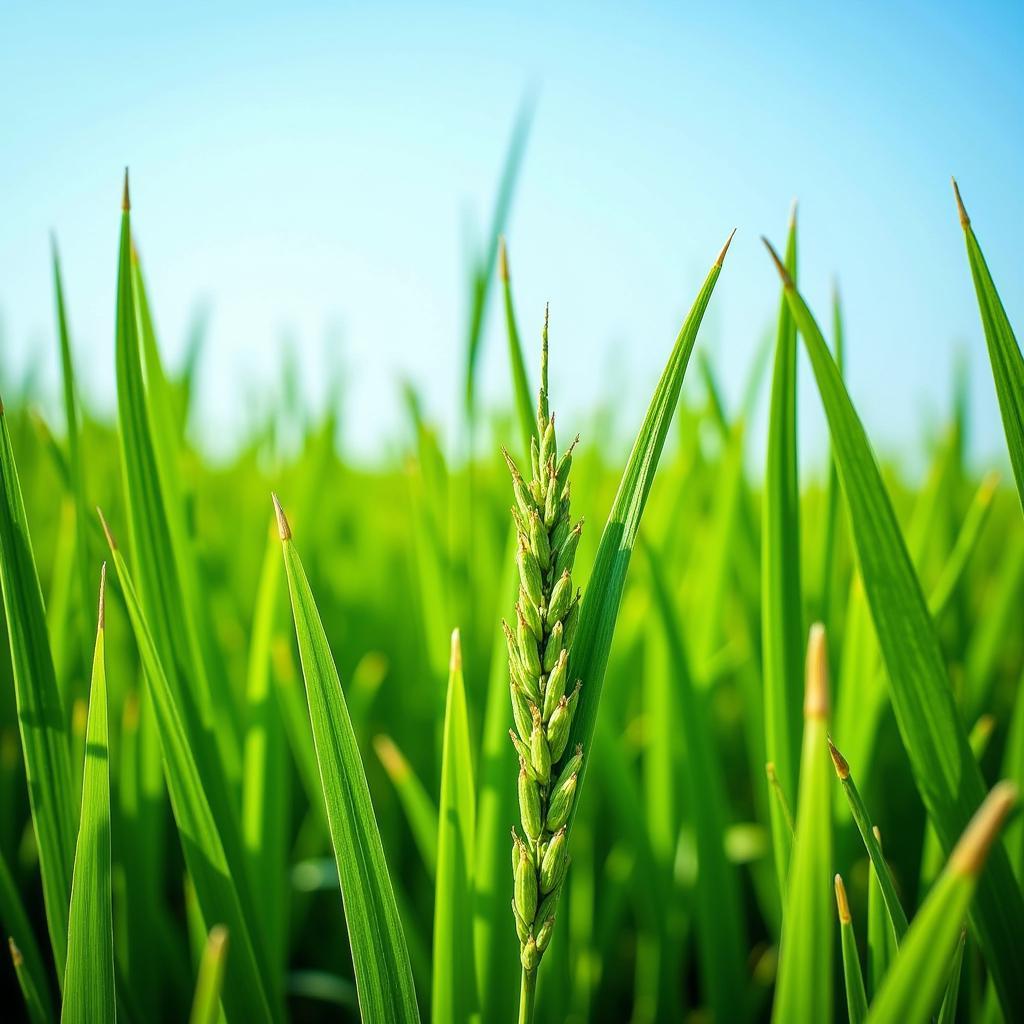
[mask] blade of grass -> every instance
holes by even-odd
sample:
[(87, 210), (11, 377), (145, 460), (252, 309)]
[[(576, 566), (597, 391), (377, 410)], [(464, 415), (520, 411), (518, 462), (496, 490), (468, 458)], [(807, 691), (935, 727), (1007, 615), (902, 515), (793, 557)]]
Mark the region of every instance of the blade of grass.
[(877, 830), (872, 825), (868, 812), (854, 780), (848, 763), (829, 737), (828, 746), (834, 768), (850, 807), (851, 814), (860, 833), (873, 868), (877, 875), (880, 889), (894, 938), (897, 945), (901, 942), (908, 928), (908, 921), (895, 889), (895, 885), (882, 852)]
[(272, 970), (268, 986), (275, 1000), (283, 999), (284, 973), (287, 956), (287, 890), (281, 890), (280, 881), (287, 869), (289, 833), (285, 826), (290, 816), (289, 781), (285, 734), (271, 679), (271, 648), (279, 602), (281, 567), (276, 531), (273, 527), (268, 538), (260, 573), (250, 639), (246, 684), (246, 726), (243, 751), (241, 830), (243, 843), (253, 874), (254, 891), (262, 895), (256, 904)]
[[(509, 700), (509, 677), (503, 635), (496, 622), (492, 632), (491, 658), (478, 772), (480, 791), (477, 809), (477, 846), (474, 859), (474, 942), (481, 1017), (485, 1021), (499, 1019), (517, 999), (520, 980), (519, 942), (514, 928), (508, 926), (507, 913), (513, 897), (512, 875), (509, 870), (508, 829), (516, 819), (518, 806), (515, 788), (507, 784), (516, 774), (516, 754), (508, 736)], [(506, 544), (503, 575), (497, 591), (511, 603), (518, 593), (519, 577), (515, 557), (515, 530), (513, 526)]]
[(178, 468), (180, 436), (175, 396), (162, 364), (140, 259), (133, 245), (130, 251), (130, 271), (136, 311), (147, 420), (160, 482), (160, 491), (171, 551), (181, 588), (181, 615), (201, 710), (207, 727), (215, 739), (224, 769), (230, 779), (238, 781), (241, 761), (238, 719), (226, 676), (213, 640), (213, 628), (207, 598), (207, 589), (202, 584), (193, 543), (186, 523), (184, 493)]
[(390, 737), (385, 735), (379, 735), (374, 738), (374, 748), (381, 763), (395, 788), (425, 868), (432, 881), (436, 878), (438, 857), (439, 815), (438, 808), (409, 763)]
[[(830, 445), (825, 505), (825, 524), (822, 536), (821, 581), (820, 586), (820, 618), (827, 628), (831, 628), (832, 593), (834, 585), (839, 499), (839, 485), (836, 467)], [(833, 324), (833, 339), (836, 364), (840, 374), (844, 373), (845, 343), (842, 309), (838, 284), (834, 284), (832, 298)]]
[[(574, 647), (574, 670), (583, 683), (566, 750), (580, 743), (587, 752), (594, 733), (603, 680), (627, 570), (642, 516), (680, 392), (683, 379), (704, 313), (707, 308), (731, 240), (731, 235), (704, 282), (677, 338), (664, 371), (652, 398), (623, 474), (601, 540), (582, 606)], [(585, 755), (580, 782), (587, 772), (588, 760)], [(580, 803), (577, 798), (570, 819), (570, 824)]]
[(498, 259), (499, 239), (504, 232), (509, 214), (533, 116), (533, 103), (528, 99), (521, 107), (515, 123), (506, 156), (486, 247), (480, 255), (473, 270), (472, 299), (468, 329), (466, 357), (465, 405), (470, 421), (474, 419), (476, 367), (482, 340), (485, 315), (496, 264)]
[(80, 820), (76, 847), (69, 915), (68, 957), (64, 977), (64, 991), (61, 1018), (62, 1022), (116, 1021), (116, 1006), (111, 888), (110, 790), (108, 756), (107, 699), (105, 657), (105, 591), (106, 567), (104, 562), (100, 580), (98, 622), (90, 692)]
[(929, 610), (934, 620), (938, 620), (948, 608), (970, 560), (975, 551), (990, 513), (999, 482), (998, 474), (989, 472), (980, 484), (965, 515), (954, 545), (943, 567), (938, 580), (932, 589), (928, 600)]
[(950, 857), (947, 867), (915, 917), (899, 954), (871, 1006), (868, 1018), (869, 1024), (923, 1024), (930, 1019), (948, 981), (950, 967), (968, 909), (978, 887), (979, 876), (997, 840), (999, 829), (1017, 798), (1016, 786), (1003, 781), (995, 786), (971, 821)]
[[(872, 859), (869, 863), (867, 913), (868, 918), (867, 939), (867, 954), (869, 985), (872, 995), (877, 994), (890, 965), (896, 956), (898, 948), (892, 917), (886, 902), (886, 893), (891, 886), (890, 872), (886, 863), (881, 874)], [(881, 849), (881, 833), (875, 826), (871, 831), (875, 844)], [(887, 887), (883, 889), (882, 879), (886, 879)], [(904, 933), (899, 936), (901, 942), (905, 934), (905, 926)]]
[(25, 1002), (29, 1020), (34, 1024), (46, 1024), (53, 1019), (52, 1014), (48, 1012), (35, 979), (25, 962), (21, 951), (13, 938), (9, 938), (8, 943), (14, 971)]
[(669, 665), (678, 712), (671, 720), (679, 729), (686, 754), (682, 761), (685, 798), (697, 847), (698, 874), (693, 893), (696, 909), (698, 939), (697, 946), (704, 995), (715, 1020), (736, 1021), (744, 1018), (746, 946), (738, 878), (725, 853), (725, 832), (728, 821), (725, 781), (714, 742), (704, 696), (695, 686), (690, 672), (679, 620), (656, 554), (645, 546), (654, 604), (668, 644)]
[(221, 1012), (221, 996), (229, 947), (229, 932), (222, 926), (216, 925), (210, 930), (200, 962), (192, 1007), (188, 1024), (218, 1024)]
[(860, 1024), (867, 1016), (868, 1004), (851, 915), (843, 881), (840, 875), (835, 875), (835, 892), (840, 930), (844, 980), (848, 1015), (850, 1024)]
[(235, 953), (229, 963), (224, 997), (226, 1013), (247, 1021), (273, 1020), (263, 981), (268, 972), (258, 960), (251, 936), (252, 926), (247, 918), (238, 885), (245, 881), (240, 872), (232, 869), (221, 829), (238, 828), (229, 811), (217, 812), (205, 788), (208, 781), (201, 770), (199, 756), (184, 722), (182, 712), (149, 629), (146, 617), (124, 558), (107, 529), (108, 542), (143, 667), (147, 690), (152, 704), (164, 762), (167, 787), (188, 870), (204, 920), (224, 923), (234, 938)]
[(961, 930), (941, 1007), (939, 1012), (937, 1024), (955, 1024), (963, 960), (967, 935), (967, 930), (965, 926)]
[(1020, 501), (1024, 507), (1024, 359), (990, 273), (954, 179), (953, 183), (961, 224), (964, 231), (968, 257), (988, 349), (1003, 425)]
[(19, 983), (24, 973), (28, 984), (21, 984), (27, 1005), (31, 997), (37, 1002), (41, 1010), (43, 1020), (52, 1021), (54, 1016), (49, 980), (35, 936), (18, 887), (15, 882), (6, 859), (0, 849), (0, 920), (9, 937), (12, 957), (16, 948), (21, 962), (18, 969)]
[(360, 755), (331, 651), (284, 513), (275, 496), (274, 500), (308, 704), (325, 808), (338, 868), (361, 1013), (366, 1020), (396, 1022), (420, 1020), (409, 957)]
[(80, 638), (83, 661), (87, 658), (88, 645), (93, 626), (92, 619), (92, 592), (90, 550), (91, 526), (89, 508), (86, 500), (85, 477), (81, 454), (81, 421), (70, 341), (70, 334), (66, 313), (61, 268), (56, 239), (52, 238), (52, 260), (58, 332), (60, 348), (64, 405), (67, 435), (69, 477), (75, 512), (75, 535), (77, 547), (76, 570), (81, 628)]
[(476, 1007), (476, 981), (473, 956), (472, 855), (475, 845), (475, 787), (459, 632), (457, 628), (452, 634), (448, 690), (444, 720), (434, 913), (432, 1008), (431, 1019), (439, 1024), (456, 1024), (471, 1017)]
[(787, 886), (772, 1020), (778, 1024), (793, 1021), (813, 1021), (825, 1024), (832, 1019), (833, 927), (829, 882), (832, 876), (830, 783), (827, 772), (827, 721), (829, 701), (828, 659), (823, 626), (813, 625), (807, 647), (804, 719), (795, 833)]
[(72, 779), (67, 721), (56, 681), (46, 625), (42, 596), (6, 416), (0, 403), (0, 579), (9, 640), (17, 710), (32, 819), (36, 837), (48, 931), (61, 984), (66, 961), (68, 918), (77, 816), (72, 800)]
[[(984, 785), (956, 708), (936, 633), (867, 437), (814, 318), (773, 251), (797, 325), (809, 355), (828, 420), (857, 557), (878, 638), (888, 672), (890, 699), (918, 789), (944, 849), (950, 850), (967, 821), (984, 797)], [(1002, 846), (996, 845), (972, 907), (971, 921), (1008, 1015), (1024, 1017), (1024, 974), (1015, 968), (1018, 924), (1024, 917), (1024, 902)]]
[[(784, 294), (780, 300), (770, 404), (762, 527), (762, 654), (766, 759), (774, 763), (779, 786), (790, 806), (796, 798), (801, 739), (800, 698), (800, 669), (803, 630), (801, 600), (799, 487), (797, 448), (797, 405), (796, 382), (797, 327)], [(779, 813), (778, 801), (771, 801), (770, 806), (774, 856), (780, 894), (785, 898), (792, 835)], [(786, 268), (795, 279), (797, 264), (797, 232), (794, 206), (786, 247)]]
[(516, 411), (523, 437), (523, 456), (529, 456), (531, 440), (536, 434), (536, 417), (534, 413), (530, 388), (517, 325), (512, 294), (506, 242), (503, 235), (499, 242), (499, 274), (502, 282), (510, 369), (514, 391)]

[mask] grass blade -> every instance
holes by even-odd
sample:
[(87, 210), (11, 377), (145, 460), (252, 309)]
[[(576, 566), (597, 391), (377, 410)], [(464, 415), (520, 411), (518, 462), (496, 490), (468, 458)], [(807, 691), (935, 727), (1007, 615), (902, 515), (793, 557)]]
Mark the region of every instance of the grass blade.
[(105, 591), (106, 567), (104, 563), (100, 581), (98, 623), (89, 700), (81, 811), (74, 866), (69, 916), (68, 958), (64, 978), (64, 992), (61, 1020), (69, 1022), (116, 1021), (116, 1008), (111, 890), (111, 843), (106, 671), (105, 664)]
[(812, 627), (807, 650), (803, 732), (795, 835), (788, 879), (772, 1020), (781, 1024), (792, 1021), (813, 1021), (825, 1024), (832, 1019), (833, 927), (829, 881), (832, 877), (830, 782), (827, 772), (828, 665), (824, 629), (819, 624)]
[(877, 874), (880, 889), (896, 943), (901, 941), (908, 928), (908, 921), (895, 889), (895, 885), (883, 855), (877, 831), (872, 825), (865, 805), (854, 780), (849, 765), (829, 737), (828, 746), (833, 765), (849, 804), (852, 817), (861, 835), (873, 869)]
[(409, 956), (358, 747), (329, 645), (284, 513), (274, 497), (293, 614), (325, 807), (337, 864), (354, 967), (360, 1008), (364, 1021), (400, 1023), (419, 1019)]
[(693, 893), (696, 904), (698, 949), (703, 991), (715, 1020), (738, 1021), (744, 1017), (746, 939), (742, 932), (742, 913), (738, 878), (725, 853), (725, 832), (727, 824), (726, 787), (704, 698), (692, 679), (677, 615), (656, 555), (647, 547), (653, 599), (668, 644), (669, 666), (679, 713), (673, 716), (673, 726), (679, 728), (686, 755), (682, 760), (685, 804), (690, 816), (697, 848), (698, 874)]
[(835, 892), (840, 929), (845, 991), (850, 1024), (860, 1024), (866, 1018), (868, 1010), (867, 999), (852, 920), (844, 885), (840, 874), (835, 875)]
[(374, 738), (374, 747), (381, 763), (395, 788), (421, 857), (428, 874), (432, 880), (436, 878), (438, 857), (439, 815), (438, 808), (409, 763), (390, 737), (385, 735), (379, 735)]
[(987, 344), (1007, 445), (1020, 499), (1024, 507), (1024, 359), (988, 268), (960, 196), (955, 180), (953, 185), (966, 243), (968, 258)]
[(944, 872), (915, 917), (898, 956), (871, 1006), (868, 1021), (872, 1024), (923, 1024), (930, 1019), (947, 983), (950, 967), (966, 915), (987, 858), (996, 847), (999, 829), (1017, 798), (1016, 787), (1007, 781), (996, 785), (973, 818), (954, 850)]
[[(773, 251), (799, 331), (804, 340), (827, 417), (860, 570), (888, 674), (890, 698), (918, 790), (944, 849), (949, 851), (984, 796), (983, 781), (954, 702), (937, 636), (886, 490), (864, 430), (815, 320)], [(1002, 846), (997, 843), (973, 905), (970, 917), (1007, 1014), (1024, 1017), (1024, 975), (1016, 967), (1019, 923), (1024, 917), (1024, 902)]]
[(67, 950), (68, 906), (70, 897), (77, 816), (72, 800), (72, 778), (68, 732), (62, 700), (58, 691), (45, 619), (43, 603), (7, 420), (0, 404), (0, 578), (10, 646), (17, 712), (41, 873), (47, 924), (59, 979), (62, 983)]
[(964, 953), (966, 944), (967, 932), (966, 928), (962, 928), (954, 956), (943, 1000), (937, 1020), (939, 1024), (955, 1024), (957, 1006)]
[(519, 335), (513, 302), (506, 242), (502, 235), (499, 245), (499, 273), (502, 283), (510, 368), (513, 385), (516, 411), (523, 437), (523, 455), (529, 455), (531, 439), (536, 435), (536, 418), (534, 413), (525, 362)]
[[(791, 806), (796, 798), (801, 739), (800, 690), (803, 625), (801, 603), (799, 485), (797, 455), (797, 408), (796, 385), (797, 328), (784, 294), (779, 312), (770, 404), (762, 528), (762, 656), (764, 697), (765, 757), (774, 764), (781, 791)], [(780, 891), (784, 898), (792, 835), (781, 816), (778, 800), (769, 802), (774, 856)], [(786, 267), (795, 280), (797, 260), (795, 207), (786, 247)]]
[[(883, 888), (883, 878), (892, 886), (887, 863), (880, 874), (873, 860), (869, 862), (867, 913), (868, 918), (867, 955), (869, 984), (872, 995), (877, 994), (891, 963), (895, 958), (898, 947), (894, 930), (893, 919), (886, 902), (888, 888)], [(871, 831), (874, 844), (881, 850), (881, 833), (875, 826)]]
[[(577, 653), (573, 669), (583, 683), (566, 750), (579, 744), (587, 751), (594, 733), (603, 680), (627, 570), (642, 516), (676, 405), (683, 379), (702, 319), (716, 284), (732, 235), (706, 278), (681, 329), (649, 406), (621, 479), (602, 537), (582, 606), (574, 648)], [(585, 756), (582, 773), (588, 770)], [(577, 798), (573, 811), (580, 805)]]
[(79, 591), (82, 652), (85, 659), (92, 630), (92, 590), (90, 553), (90, 513), (86, 499), (84, 470), (81, 455), (81, 421), (65, 304), (61, 269), (56, 240), (52, 240), (52, 256), (57, 322), (60, 347), (63, 391), (67, 434), (69, 480), (75, 508), (75, 537), (77, 546), (76, 573)]
[(217, 925), (210, 930), (200, 962), (192, 1007), (188, 1024), (217, 1024), (220, 1018), (221, 1008), (221, 998), (226, 962), (229, 950), (229, 933), (223, 926)]
[[(12, 957), (17, 953), (17, 973), (27, 1005), (31, 1000), (37, 1003), (43, 1020), (52, 1021), (54, 1016), (50, 990), (50, 984), (40, 951), (21, 896), (6, 859), (0, 849), (0, 919), (9, 937), (9, 944)], [(29, 1005), (33, 1021), (37, 1020), (33, 1006)]]
[(251, 918), (247, 918), (238, 886), (246, 881), (242, 869), (232, 870), (222, 830), (238, 829), (229, 807), (221, 814), (208, 795), (200, 765), (201, 752), (196, 750), (153, 638), (124, 558), (107, 529), (108, 541), (141, 661), (162, 750), (168, 792), (198, 906), (205, 921), (223, 922), (234, 938), (235, 954), (229, 963), (224, 997), (226, 1013), (253, 1022), (273, 1019), (263, 981), (268, 972), (258, 961), (253, 943)]
[(439, 1024), (458, 1024), (469, 1019), (476, 1006), (476, 982), (473, 956), (472, 857), (475, 846), (475, 807), (476, 797), (459, 631), (452, 633), (450, 669), (443, 734), (440, 805), (438, 819), (437, 868), (435, 891), (432, 1000), (431, 1020)]
[(12, 938), (8, 938), (9, 949), (14, 969), (26, 1006), (29, 1021), (33, 1024), (45, 1024), (53, 1018), (45, 1006), (42, 995), (35, 978), (25, 962), (21, 950)]

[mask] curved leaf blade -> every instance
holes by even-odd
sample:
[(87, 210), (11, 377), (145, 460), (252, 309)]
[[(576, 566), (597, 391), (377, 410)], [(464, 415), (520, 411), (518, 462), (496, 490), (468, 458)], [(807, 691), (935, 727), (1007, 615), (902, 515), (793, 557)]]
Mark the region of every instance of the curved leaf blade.
[(64, 992), (61, 1020), (70, 1024), (117, 1020), (116, 1006), (111, 888), (111, 839), (106, 670), (105, 665), (105, 591), (106, 569), (104, 564), (101, 574), (98, 621), (89, 700), (81, 812), (74, 865), (69, 916), (68, 958), (64, 976)]
[(459, 631), (452, 633), (449, 680), (444, 720), (434, 916), (432, 1019), (436, 1024), (458, 1024), (469, 1019), (476, 1005), (476, 984), (474, 964), (472, 890), (472, 857), (475, 846), (475, 787)]
[(275, 496), (274, 500), (303, 675), (326, 813), (338, 870), (354, 968), (360, 1011), (364, 1020), (385, 1024), (420, 1021), (410, 960), (359, 751), (336, 668), (323, 626), (283, 511)]
[[(888, 675), (891, 702), (918, 789), (944, 850), (950, 850), (985, 795), (984, 785), (954, 701), (937, 635), (888, 495), (864, 429), (813, 316), (772, 249), (772, 255), (786, 285), (786, 294), (810, 359), (830, 429), (834, 453), (861, 575)], [(1024, 919), (1024, 901), (1001, 843), (995, 846), (971, 911), (971, 921), (1006, 1011), (1015, 1018), (1024, 1015), (1024, 975), (1016, 967), (1020, 920)]]

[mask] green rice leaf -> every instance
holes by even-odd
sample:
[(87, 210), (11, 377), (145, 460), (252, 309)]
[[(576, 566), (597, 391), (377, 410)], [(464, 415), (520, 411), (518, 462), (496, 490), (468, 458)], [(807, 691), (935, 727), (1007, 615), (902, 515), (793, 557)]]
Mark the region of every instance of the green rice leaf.
[(498, 256), (499, 240), (504, 233), (510, 210), (532, 120), (533, 104), (528, 101), (523, 104), (516, 121), (506, 155), (487, 242), (473, 269), (471, 302), (466, 355), (465, 403), (471, 421), (474, 413), (476, 369), (481, 345), (488, 302)]
[(475, 843), (475, 805), (476, 797), (459, 631), (452, 633), (450, 667), (443, 737), (434, 916), (432, 1019), (436, 1024), (456, 1024), (469, 1019), (476, 1006), (476, 983), (473, 954), (472, 859)]
[(937, 1020), (938, 1024), (955, 1024), (956, 1014), (963, 960), (967, 935), (967, 930), (965, 926), (961, 931), (954, 956), (943, 1000)]
[(853, 819), (860, 833), (877, 881), (893, 938), (897, 946), (907, 931), (908, 921), (895, 889), (895, 885), (883, 854), (877, 828), (873, 827), (866, 807), (854, 780), (849, 764), (829, 737), (828, 744), (830, 756), (848, 802)]
[(841, 945), (845, 991), (850, 1024), (861, 1024), (868, 1012), (868, 1004), (852, 920), (844, 886), (841, 876), (838, 873), (835, 877), (835, 887), (838, 917), (840, 924)]
[[(890, 699), (918, 789), (944, 849), (949, 850), (984, 797), (984, 785), (956, 707), (935, 630), (890, 501), (863, 428), (815, 320), (776, 256), (777, 265), (787, 283), (786, 294), (809, 356), (826, 413), (858, 562), (889, 680)], [(1016, 968), (1020, 920), (1024, 919), (1024, 901), (1001, 844), (994, 849), (971, 912), (971, 922), (1009, 1016), (1024, 1016), (1024, 974)]]
[[(15, 882), (6, 859), (0, 849), (0, 921), (8, 935), (11, 953), (17, 962), (17, 974), (34, 1022), (40, 1019), (51, 1022), (54, 1018), (53, 1006), (50, 991), (50, 983), (36, 939), (18, 887)], [(36, 1016), (32, 1003), (37, 1004), (40, 1016)]]
[[(587, 752), (594, 732), (604, 676), (628, 566), (642, 516), (679, 396), (683, 379), (702, 319), (718, 279), (728, 246), (727, 242), (706, 278), (679, 333), (634, 444), (604, 529), (581, 609), (579, 625), (574, 643), (574, 671), (583, 683), (566, 750), (580, 743)], [(588, 760), (585, 756), (581, 777), (587, 772)], [(576, 799), (570, 821), (574, 819), (579, 803)]]
[(385, 735), (379, 735), (374, 738), (374, 747), (380, 761), (395, 788), (424, 865), (431, 879), (435, 879), (437, 872), (439, 825), (438, 807), (407, 760), (391, 738)]
[(216, 1024), (220, 1020), (221, 1008), (221, 999), (226, 963), (229, 951), (229, 934), (226, 928), (216, 924), (209, 933), (200, 961), (193, 1002), (188, 1024)]
[[(508, 735), (509, 704), (510, 698), (508, 669), (501, 628), (495, 623), (478, 769), (477, 846), (474, 858), (474, 944), (481, 1017), (483, 1021), (499, 1019), (517, 999), (520, 980), (519, 942), (514, 928), (509, 927), (508, 910), (513, 895), (512, 874), (509, 870), (508, 841), (510, 826), (516, 819), (519, 810), (515, 788), (507, 783), (516, 775), (516, 754)], [(518, 591), (519, 579), (514, 552), (515, 531), (513, 527), (507, 543), (498, 593), (512, 603)]]
[(778, 1024), (794, 1021), (813, 1021), (825, 1024), (832, 1019), (833, 932), (830, 885), (832, 878), (832, 837), (831, 786), (827, 766), (828, 659), (823, 626), (816, 624), (811, 630), (807, 653), (804, 719), (795, 833), (788, 875), (772, 1021)]
[(987, 857), (998, 848), (997, 834), (1017, 797), (1016, 787), (1007, 781), (996, 785), (971, 821), (953, 852), (945, 870), (914, 918), (903, 945), (870, 1009), (868, 1020), (871, 1024), (925, 1024), (934, 1013), (949, 979), (951, 963), (962, 931), (964, 919), (976, 891)]
[(689, 813), (697, 849), (697, 877), (693, 894), (696, 905), (697, 948), (704, 994), (715, 1020), (734, 1021), (744, 1018), (746, 939), (744, 935), (738, 875), (726, 857), (725, 835), (728, 818), (725, 782), (703, 693), (693, 684), (678, 617), (656, 554), (646, 548), (655, 608), (668, 641), (669, 665), (678, 712), (670, 721), (681, 731), (679, 738), (687, 754), (682, 760), (685, 804)]
[(85, 658), (92, 627), (92, 567), (90, 560), (91, 517), (86, 499), (84, 471), (81, 454), (81, 420), (70, 340), (70, 334), (65, 306), (62, 275), (56, 240), (52, 240), (52, 255), (58, 334), (60, 347), (63, 391), (67, 436), (69, 480), (75, 509), (75, 535), (77, 546), (76, 569), (83, 654)]
[(68, 905), (70, 897), (77, 816), (72, 797), (72, 778), (67, 720), (57, 686), (44, 613), (43, 601), (6, 417), (0, 405), (0, 579), (9, 640), (17, 710), (32, 819), (36, 837), (48, 929), (59, 978), (62, 982), (67, 951)]
[(82, 790), (82, 803), (75, 857), (69, 916), (68, 958), (65, 973), (61, 1020), (70, 1024), (116, 1020), (111, 882), (111, 836), (106, 674), (104, 646), (105, 636), (105, 590), (106, 568), (104, 563), (101, 575), (97, 632), (91, 681)]
[(275, 529), (269, 534), (260, 573), (250, 639), (246, 683), (247, 716), (243, 752), (241, 831), (248, 862), (253, 872), (254, 891), (262, 895), (255, 903), (273, 972), (267, 985), (276, 1000), (282, 997), (287, 956), (287, 890), (282, 891), (280, 880), (287, 873), (289, 833), (283, 826), (290, 818), (289, 782), (286, 738), (271, 677), (271, 649), (281, 592), (280, 581), (282, 568)]
[(48, 1010), (35, 978), (25, 962), (20, 949), (13, 938), (8, 938), (9, 949), (14, 969), (26, 1006), (29, 1021), (33, 1024), (45, 1024), (52, 1020), (52, 1012)]
[(108, 540), (142, 665), (162, 750), (167, 787), (196, 901), (203, 920), (223, 923), (233, 936), (234, 954), (229, 961), (223, 998), (227, 1015), (251, 1022), (274, 1019), (263, 982), (267, 972), (258, 959), (252, 937), (254, 926), (246, 915), (239, 885), (246, 882), (242, 868), (233, 871), (222, 832), (239, 827), (229, 807), (219, 812), (205, 789), (210, 777), (204, 775), (201, 767), (203, 752), (197, 750), (151, 634), (148, 623), (125, 560), (108, 530)]
[[(783, 294), (779, 312), (770, 405), (762, 525), (762, 656), (764, 699), (765, 757), (774, 764), (779, 786), (791, 807), (796, 798), (801, 735), (800, 690), (803, 627), (801, 601), (799, 487), (797, 453), (797, 397), (796, 386), (797, 326)], [(785, 895), (792, 834), (781, 816), (779, 801), (770, 801), (774, 858), (781, 894)], [(786, 246), (786, 266), (792, 277), (796, 279), (797, 239), (795, 209)]]
[(512, 294), (506, 242), (502, 235), (499, 245), (499, 272), (503, 288), (504, 305), (510, 369), (514, 391), (516, 411), (523, 437), (523, 455), (529, 455), (531, 438), (536, 434), (536, 421), (522, 348), (518, 330)]
[(274, 497), (293, 614), (325, 807), (339, 875), (362, 1019), (385, 1024), (419, 1020), (410, 961), (361, 759), (331, 651), (284, 513)]
[(999, 296), (960, 196), (955, 180), (953, 185), (966, 243), (968, 258), (987, 344), (1006, 439), (1020, 500), (1024, 507), (1024, 358)]

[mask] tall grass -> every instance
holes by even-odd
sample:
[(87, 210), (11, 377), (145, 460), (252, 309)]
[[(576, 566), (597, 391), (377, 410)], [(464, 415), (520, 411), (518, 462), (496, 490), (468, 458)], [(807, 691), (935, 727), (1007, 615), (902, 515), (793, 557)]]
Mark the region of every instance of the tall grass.
[[(1024, 774), (1024, 528), (1020, 503), (1024, 361), (976, 234), (956, 193), (968, 250), (963, 287), (976, 295), (1012, 472), (968, 462), (962, 444), (972, 413), (958, 397), (945, 430), (912, 456), (926, 465), (922, 482), (876, 456), (841, 368), (858, 339), (844, 337), (836, 300), (829, 342), (798, 288), (796, 219), (789, 230), (774, 332), (739, 408), (727, 406), (701, 330), (729, 245), (713, 263), (674, 342), (661, 338), (665, 364), (643, 416), (615, 428), (616, 387), (596, 415), (558, 429), (584, 438), (572, 454), (572, 509), (589, 523), (569, 554), (582, 595), (564, 689), (528, 718), (513, 704), (501, 619), (518, 599), (523, 546), (510, 525), (503, 444), (521, 464), (555, 444), (533, 409), (530, 383), (541, 311), (518, 309), (504, 232), (529, 121), (528, 108), (516, 126), (490, 230), (470, 269), (460, 437), (447, 446), (411, 383), (401, 459), (362, 467), (341, 456), (337, 407), (312, 420), (286, 380), (231, 460), (214, 463), (189, 428), (195, 358), (179, 374), (166, 367), (125, 192), (110, 282), (117, 309), (110, 370), (118, 389), (114, 424), (83, 403), (74, 369), (82, 359), (54, 245), (55, 346), (63, 397), (53, 424), (14, 389), (0, 415), (0, 578), (9, 651), (0, 668), (0, 918), (12, 957), (2, 976), (4, 1019), (499, 1021), (1015, 1020), (1023, 1016), (1024, 831), (1013, 809)], [(483, 409), (475, 383), (493, 288), (500, 288), (510, 382), (503, 408)], [(516, 755), (548, 814), (567, 760), (571, 798), (548, 833), (531, 821), (528, 872), (520, 837), (509, 864), (509, 833), (520, 817)], [(824, 406), (830, 462), (798, 464), (798, 400)], [(547, 534), (526, 537), (538, 563), (556, 565), (566, 538), (552, 508)], [(546, 651), (556, 624), (539, 622), (537, 701), (564, 651)], [(815, 389), (796, 394), (800, 353), (809, 357)], [(94, 590), (105, 548), (111, 571), (97, 614)], [(751, 438), (767, 439), (766, 464), (751, 471)], [(546, 615), (556, 580), (524, 611)]]

